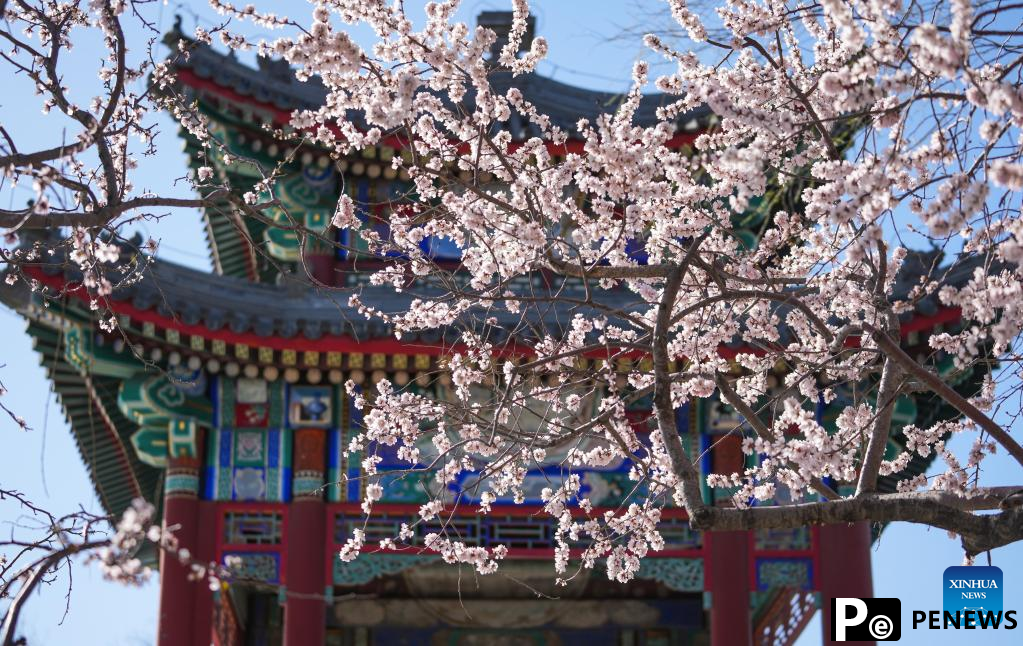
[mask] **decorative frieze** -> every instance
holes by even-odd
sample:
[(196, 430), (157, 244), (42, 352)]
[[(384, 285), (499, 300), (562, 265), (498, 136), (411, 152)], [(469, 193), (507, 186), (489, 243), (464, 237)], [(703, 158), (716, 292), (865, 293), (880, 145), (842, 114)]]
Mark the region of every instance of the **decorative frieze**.
[(199, 491), (199, 475), (197, 469), (169, 469), (164, 480), (164, 492), (166, 497), (178, 496), (195, 497)]

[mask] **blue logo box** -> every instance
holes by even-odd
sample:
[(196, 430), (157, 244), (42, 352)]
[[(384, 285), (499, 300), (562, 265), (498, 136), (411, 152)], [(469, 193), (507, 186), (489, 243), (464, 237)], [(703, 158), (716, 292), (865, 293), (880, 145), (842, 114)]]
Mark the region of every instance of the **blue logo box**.
[(945, 569), (943, 579), (943, 610), (952, 613), (970, 610), (996, 613), (1003, 610), (1003, 574), (1000, 568), (993, 566), (955, 566)]

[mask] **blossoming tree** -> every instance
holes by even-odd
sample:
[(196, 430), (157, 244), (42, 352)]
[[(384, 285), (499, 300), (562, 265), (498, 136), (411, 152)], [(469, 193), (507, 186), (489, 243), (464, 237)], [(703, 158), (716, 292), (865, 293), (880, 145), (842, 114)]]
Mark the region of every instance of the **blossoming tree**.
[[(1023, 467), (1023, 447), (995, 416), (1015, 418), (1019, 374), (1018, 339), (1023, 322), (1023, 226), (1020, 215), (1023, 73), (1018, 6), (1003, 2), (727, 2), (710, 17), (670, 0), (671, 15), (699, 52), (650, 34), (648, 55), (667, 61), (674, 71), (651, 80), (647, 62), (635, 63), (631, 91), (607, 114), (575, 124), (582, 152), (566, 152), (567, 133), (516, 90), (496, 91), (494, 74), (525, 78), (547, 53), (541, 37), (526, 46), (527, 1), (514, 0), (514, 28), (494, 55), (495, 32), (456, 21), (457, 0), (428, 3), (420, 25), (397, 3), (369, 0), (314, 1), (310, 19), (288, 18), (212, 0), (228, 22), (195, 38), (286, 60), (303, 80), (318, 76), (329, 93), (322, 107), (294, 112), (289, 133), (342, 156), (397, 136), (412, 152), (391, 162), (408, 173), (415, 187), (383, 236), (364, 223), (350, 197), (341, 196), (331, 226), (356, 232), (390, 260), (371, 280), (416, 295), (407, 311), (382, 311), (353, 292), (351, 303), (402, 333), (457, 329), (449, 363), (453, 395), (444, 399), (384, 381), (365, 389), (347, 384), (365, 413), (365, 430), (348, 448), (354, 453), (374, 443), (393, 446), (410, 471), (431, 473), (430, 498), (419, 517), (432, 522), (452, 502), (446, 486), (468, 471), (484, 514), (497, 499), (521, 500), (525, 472), (558, 450), (563, 477), (544, 491), (544, 512), (558, 519), (556, 569), (566, 574), (570, 543), (585, 541), (584, 564), (608, 557), (610, 576), (628, 581), (644, 555), (664, 544), (656, 527), (664, 504), (683, 506), (694, 528), (709, 530), (792, 527), (861, 521), (923, 523), (959, 534), (968, 557), (1023, 538), (1023, 512), (1013, 504), (1018, 487), (990, 487), (979, 476), (983, 459), (998, 450)], [(67, 104), (48, 62), (56, 58), (4, 32), (48, 102), (83, 125), (78, 144), (22, 154), (9, 138), (1, 160), (10, 177), (35, 179), (40, 197), (26, 212), (0, 212), (12, 229), (74, 225), (72, 260), (80, 265), (101, 310), (108, 287), (100, 231), (142, 207), (199, 205), (211, 195), (228, 196), (242, 217), (265, 218), (279, 173), (267, 167), (256, 186), (238, 190), (201, 167), (194, 180), (207, 197), (185, 203), (129, 196), (131, 159), (118, 147), (129, 134), (145, 136), (140, 104), (120, 87), (119, 3), (95, 3), (67, 20), (102, 27), (113, 45), (106, 76), (110, 94), (87, 110)], [(717, 392), (745, 421), (734, 429), (757, 465), (701, 480), (696, 456), (684, 449), (674, 422), (678, 407)], [(900, 345), (900, 315), (933, 295), (968, 321), (962, 332), (933, 335), (930, 350), (952, 356), (961, 372), (988, 366), (979, 391), (964, 396), (933, 370), (933, 356), (909, 356)], [(594, 513), (574, 470), (625, 459), (646, 493), (618, 512)], [(922, 390), (959, 413), (930, 427), (906, 427), (907, 451), (885, 460), (896, 399)], [(907, 232), (943, 250), (951, 263), (931, 265), (907, 295), (894, 293), (896, 278), (908, 255)], [(5, 9), (47, 47), (60, 45), (65, 32), (51, 9), (16, 2)], [(176, 98), (168, 65), (152, 69), (161, 100), (206, 147), (218, 147), (201, 117)], [(454, 536), (433, 534), (427, 544), (451, 561), (473, 563), (483, 573), (496, 569), (504, 549), (465, 546)], [(715, 127), (697, 138), (693, 155), (668, 145), (682, 115), (704, 104), (718, 117)], [(878, 492), (878, 478), (904, 471), (913, 454), (940, 454), (948, 469), (936, 478), (904, 478), (895, 493)], [(643, 91), (651, 82), (669, 97), (651, 126), (635, 123)], [(625, 411), (631, 402), (651, 396), (653, 432), (642, 442)], [(824, 429), (813, 410), (857, 384), (832, 433)], [(421, 243), (426, 237), (446, 238), (461, 251), (457, 269), (429, 257)], [(766, 223), (753, 245), (738, 234), (735, 215), (765, 207)], [(382, 494), (372, 454), (363, 461), (367, 515)], [(281, 36), (257, 41), (230, 30), (230, 20), (252, 21)], [(515, 114), (538, 134), (519, 144), (497, 126)], [(703, 485), (734, 491), (728, 507), (708, 504)], [(55, 185), (80, 197), (59, 211), (46, 198)], [(957, 456), (945, 444), (956, 433), (974, 439), (969, 455)], [(545, 329), (536, 322), (555, 308), (566, 319), (562, 330)], [(376, 41), (363, 48), (345, 30), (368, 25)], [(366, 540), (357, 530), (340, 556), (356, 559)], [(974, 268), (965, 284), (952, 288), (944, 277), (961, 268)], [(647, 359), (625, 372), (615, 369), (622, 357)], [(330, 232), (300, 231), (335, 245)], [(741, 348), (731, 361), (720, 352), (725, 344)], [(94, 151), (98, 167), (82, 165), (85, 151)], [(392, 541), (399, 544), (412, 533), (406, 525)], [(771, 373), (784, 365), (781, 384)]]

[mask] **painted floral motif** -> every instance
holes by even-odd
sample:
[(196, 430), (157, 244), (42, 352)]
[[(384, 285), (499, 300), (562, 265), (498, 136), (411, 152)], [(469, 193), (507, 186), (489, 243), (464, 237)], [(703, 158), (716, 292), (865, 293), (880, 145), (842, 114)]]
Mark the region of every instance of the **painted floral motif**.
[(234, 480), (235, 499), (240, 500), (262, 500), (265, 498), (266, 488), (265, 477), (263, 469), (257, 468), (241, 467), (235, 469)]

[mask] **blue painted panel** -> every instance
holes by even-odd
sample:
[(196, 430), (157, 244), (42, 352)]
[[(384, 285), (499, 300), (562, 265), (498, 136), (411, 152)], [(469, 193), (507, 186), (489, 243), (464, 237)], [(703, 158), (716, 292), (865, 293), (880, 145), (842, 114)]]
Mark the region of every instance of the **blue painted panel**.
[(645, 242), (635, 238), (631, 238), (626, 241), (626, 246), (625, 251), (629, 258), (638, 262), (639, 264), (644, 265), (648, 263), (648, 254), (645, 249)]
[(214, 424), (219, 425), (220, 423), (221, 404), (220, 399), (220, 378), (217, 376), (213, 376), (210, 380), (210, 394), (213, 408), (212, 419)]
[(217, 471), (215, 466), (206, 466), (203, 471), (203, 483), (202, 496), (204, 500), (215, 500), (216, 496), (216, 485)]
[(230, 467), (232, 463), (233, 439), (231, 430), (222, 430), (218, 432), (220, 437), (219, 446), (219, 465), (222, 469)]
[(267, 432), (267, 458), (268, 462), (267, 466), (272, 469), (280, 467), (280, 431), (276, 429), (272, 429)]
[(437, 260), (457, 261), (461, 259), (462, 254), (461, 250), (454, 241), (446, 237), (431, 236), (423, 240), (420, 246), (425, 254), (430, 257)]
[(328, 450), (327, 464), (329, 469), (337, 470), (340, 466), (340, 429), (336, 428), (332, 428), (328, 432), (327, 438)]
[(237, 467), (232, 470), (232, 499), (240, 501), (263, 501), (267, 499), (267, 492), (268, 486), (266, 469), (258, 467)]

